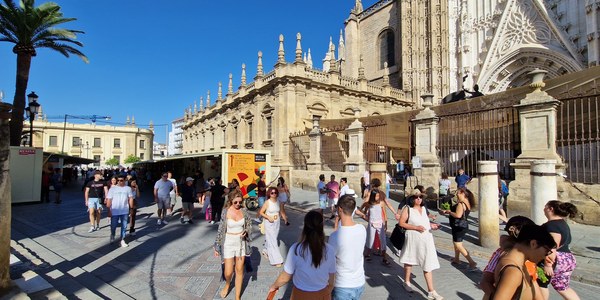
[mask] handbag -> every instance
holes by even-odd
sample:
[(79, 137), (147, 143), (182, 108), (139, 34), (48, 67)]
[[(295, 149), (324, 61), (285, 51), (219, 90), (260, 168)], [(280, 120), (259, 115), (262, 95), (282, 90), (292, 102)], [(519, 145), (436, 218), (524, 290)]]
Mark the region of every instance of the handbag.
[(460, 219), (455, 219), (454, 222), (454, 226), (458, 228), (468, 229), (468, 222), (466, 218), (466, 208), (464, 212), (463, 210), (463, 214)]
[[(394, 228), (390, 237), (390, 240), (392, 244), (396, 249), (401, 250), (405, 242), (405, 235), (406, 229), (402, 227), (398, 224), (396, 224)], [(410, 210), (408, 210), (408, 215), (407, 222), (410, 217)]]

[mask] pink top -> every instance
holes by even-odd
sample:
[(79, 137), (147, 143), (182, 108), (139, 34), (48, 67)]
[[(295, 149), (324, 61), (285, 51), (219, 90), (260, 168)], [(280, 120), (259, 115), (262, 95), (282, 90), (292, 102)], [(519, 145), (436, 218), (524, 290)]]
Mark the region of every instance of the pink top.
[(331, 199), (338, 198), (339, 192), (339, 183), (335, 181), (331, 181), (326, 184), (326, 188), (332, 191), (328, 193), (328, 197)]

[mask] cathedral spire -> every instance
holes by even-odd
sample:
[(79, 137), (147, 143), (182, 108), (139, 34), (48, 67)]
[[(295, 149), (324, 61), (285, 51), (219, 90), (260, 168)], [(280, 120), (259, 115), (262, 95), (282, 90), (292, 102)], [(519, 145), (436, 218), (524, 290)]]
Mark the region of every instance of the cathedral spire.
[(206, 108), (209, 109), (210, 107), (210, 90), (208, 90), (207, 93), (206, 104)]
[(222, 84), (220, 81), (218, 84), (218, 88), (217, 101), (223, 100), (222, 99)]
[(233, 94), (233, 90), (232, 73), (229, 73), (229, 77), (228, 90), (227, 95), (231, 95)]
[(338, 57), (340, 61), (345, 60), (345, 44), (343, 36), (343, 31), (344, 30), (340, 29), (340, 34), (338, 46)]
[(260, 52), (259, 50), (258, 55), (257, 72), (256, 77), (262, 77), (263, 75), (263, 70), (262, 55), (263, 55), (261, 50)]
[(203, 111), (204, 109), (203, 97), (201, 95), (200, 97), (200, 101), (199, 99), (200, 107), (200, 111)]
[(197, 103), (195, 99), (194, 101), (193, 112), (194, 116), (197, 112)]
[(295, 53), (295, 61), (298, 62), (302, 62), (302, 55), (301, 38), (301, 34), (299, 33), (298, 32), (296, 37), (297, 39), (297, 43)]
[(355, 3), (355, 5), (351, 12), (356, 14), (360, 14), (363, 10), (363, 8), (361, 0), (356, 0)]
[(310, 47), (308, 50), (307, 58), (307, 62), (306, 62), (308, 67), (311, 69), (313, 68), (313, 63), (311, 53)]
[(284, 38), (283, 34), (280, 34), (279, 37), (279, 44), (278, 55), (278, 59), (277, 63), (285, 63), (285, 58), (284, 43)]
[(244, 87), (246, 86), (246, 67), (244, 63), (243, 62), (242, 67), (241, 82), (241, 86)]

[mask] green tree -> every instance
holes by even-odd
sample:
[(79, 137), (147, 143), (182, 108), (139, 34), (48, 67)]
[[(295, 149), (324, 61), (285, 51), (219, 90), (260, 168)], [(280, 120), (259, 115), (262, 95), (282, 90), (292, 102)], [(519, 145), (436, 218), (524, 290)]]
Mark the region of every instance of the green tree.
[(105, 161), (105, 164), (111, 166), (115, 166), (119, 165), (119, 160), (118, 160), (114, 157), (112, 158), (111, 158)]
[(142, 160), (138, 157), (132, 154), (131, 153), (124, 161), (125, 162), (123, 163), (130, 164), (136, 163), (141, 161)]
[(0, 41), (8, 42), (16, 44), (12, 50), (17, 56), (16, 85), (10, 124), (10, 146), (19, 146), (21, 134), (23, 128), (25, 101), (32, 57), (36, 56), (36, 48), (48, 48), (56, 51), (67, 57), (71, 54), (79, 56), (84, 62), (88, 63), (88, 58), (74, 46), (83, 47), (82, 43), (76, 40), (77, 35), (85, 32), (76, 30), (57, 28), (58, 25), (76, 20), (75, 18), (64, 18), (59, 6), (55, 3), (49, 1), (34, 8), (35, 0), (21, 0), (18, 6), (13, 0), (4, 0), (4, 4), (0, 6)]

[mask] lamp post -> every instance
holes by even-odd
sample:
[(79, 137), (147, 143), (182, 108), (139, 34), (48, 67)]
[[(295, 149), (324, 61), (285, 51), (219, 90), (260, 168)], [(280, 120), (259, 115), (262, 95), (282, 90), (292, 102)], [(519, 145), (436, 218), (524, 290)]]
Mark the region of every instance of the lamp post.
[(39, 112), (40, 105), (37, 101), (39, 97), (35, 93), (33, 90), (29, 95), (27, 95), (29, 103), (29, 105), (25, 110), (30, 122), (29, 143), (29, 147), (33, 147), (33, 122), (35, 118), (35, 117)]

